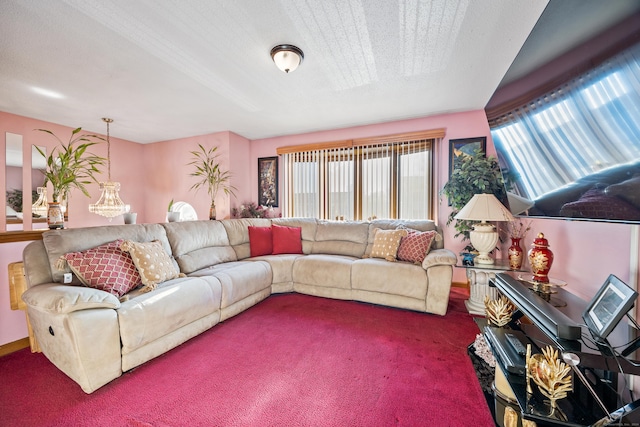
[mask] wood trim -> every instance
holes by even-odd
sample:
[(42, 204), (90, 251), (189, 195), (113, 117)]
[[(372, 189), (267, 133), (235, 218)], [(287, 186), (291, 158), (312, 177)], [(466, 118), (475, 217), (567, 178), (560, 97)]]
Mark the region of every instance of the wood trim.
[(370, 145), (386, 143), (397, 143), (411, 141), (418, 141), (428, 139), (436, 139), (443, 138), (446, 134), (446, 128), (435, 129), (417, 132), (406, 133), (374, 137), (355, 139), (353, 141), (353, 145), (356, 146)]
[(402, 142), (444, 138), (446, 134), (446, 128), (439, 128), (430, 130), (374, 137), (328, 142), (287, 146), (277, 148), (276, 152), (278, 155), (326, 149), (349, 148), (356, 146), (373, 145), (379, 143), (398, 143)]
[(452, 282), (451, 286), (453, 287), (460, 288), (470, 289), (470, 285), (468, 281), (466, 282)]
[(350, 140), (345, 140), (343, 141), (325, 142), (309, 144), (296, 145), (292, 146), (278, 147), (276, 151), (278, 155), (309, 151), (313, 151), (326, 149), (349, 148), (353, 146), (352, 141)]
[(28, 347), (30, 346), (30, 342), (28, 337), (26, 337), (6, 344), (0, 345), (0, 357), (10, 354)]
[(39, 240), (42, 240), (42, 233), (49, 230), (45, 229), (40, 230), (16, 231), (0, 232), (0, 243), (8, 243)]

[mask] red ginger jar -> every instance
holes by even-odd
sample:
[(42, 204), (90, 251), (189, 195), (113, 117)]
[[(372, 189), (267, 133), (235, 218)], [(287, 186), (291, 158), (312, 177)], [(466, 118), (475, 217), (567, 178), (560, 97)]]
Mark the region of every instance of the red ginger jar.
[(549, 247), (547, 239), (545, 239), (543, 233), (539, 233), (533, 243), (531, 248), (528, 253), (528, 256), (533, 274), (533, 280), (542, 283), (548, 283), (549, 281), (548, 274), (553, 262), (553, 254)]

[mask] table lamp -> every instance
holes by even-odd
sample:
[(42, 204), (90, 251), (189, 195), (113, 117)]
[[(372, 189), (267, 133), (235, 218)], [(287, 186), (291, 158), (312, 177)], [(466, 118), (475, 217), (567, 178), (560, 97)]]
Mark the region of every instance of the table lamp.
[(493, 264), (494, 260), (488, 254), (495, 248), (498, 241), (498, 234), (495, 230), (495, 227), (486, 221), (513, 221), (514, 218), (507, 208), (492, 194), (475, 194), (472, 198), (459, 212), (455, 217), (456, 219), (478, 221), (482, 221), (474, 225), (473, 229), (470, 233), (470, 240), (472, 245), (480, 254), (474, 258), (474, 262), (478, 264)]

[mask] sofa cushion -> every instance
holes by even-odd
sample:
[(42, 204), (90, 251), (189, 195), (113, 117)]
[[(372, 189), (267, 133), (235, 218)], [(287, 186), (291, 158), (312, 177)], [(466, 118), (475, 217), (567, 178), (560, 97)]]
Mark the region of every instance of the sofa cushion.
[(313, 254), (298, 258), (293, 265), (293, 279), (294, 283), (330, 288), (351, 289), (351, 266), (357, 258), (347, 256), (335, 255)]
[(390, 263), (378, 258), (356, 260), (353, 264), (352, 269), (352, 289), (392, 295), (399, 295), (424, 300), (427, 293), (428, 282), (426, 273), (422, 267), (405, 263)]
[(435, 231), (428, 231), (422, 232), (414, 230), (407, 230), (408, 234), (401, 239), (397, 254), (397, 260), (409, 262), (416, 264), (421, 264), (431, 248), (433, 242), (438, 233)]
[(408, 231), (404, 229), (396, 230), (382, 230), (378, 229), (375, 234), (374, 239), (374, 244), (370, 256), (373, 258), (381, 258), (390, 261), (396, 261), (396, 258), (401, 239), (408, 235)]
[(163, 224), (174, 256), (182, 273), (188, 274), (208, 266), (237, 260), (236, 253), (230, 245), (225, 227), (219, 221), (202, 220), (198, 221), (171, 222)]
[(123, 242), (121, 246), (122, 250), (129, 252), (139, 272), (143, 284), (149, 289), (154, 289), (157, 284), (179, 277), (180, 273), (176, 269), (171, 259), (159, 241), (140, 243), (128, 240)]
[(216, 278), (220, 281), (222, 290), (220, 308), (224, 309), (242, 300), (271, 287), (272, 279), (272, 274), (268, 263), (264, 261), (253, 261), (239, 261), (220, 264), (191, 273), (190, 277), (194, 277), (211, 276)]
[(302, 254), (301, 227), (296, 227), (280, 226), (274, 224), (272, 227), (272, 235), (273, 247), (272, 254)]
[(273, 246), (272, 227), (261, 227), (249, 226), (248, 228), (250, 247), (250, 251), (251, 257), (255, 257), (259, 256), (272, 254), (273, 250)]
[(120, 239), (84, 251), (67, 253), (62, 258), (82, 283), (86, 286), (105, 291), (120, 297), (141, 284), (141, 277), (130, 255), (119, 247), (124, 241)]
[(366, 248), (368, 232), (368, 223), (359, 222), (322, 220), (318, 222), (314, 245), (311, 253), (318, 254), (327, 254), (344, 255), (356, 257), (362, 257)]
[(189, 278), (172, 280), (161, 283), (154, 292), (144, 293), (121, 303), (118, 313), (118, 317), (122, 346), (122, 354), (127, 354), (147, 344), (162, 338), (179, 329), (220, 310), (221, 288), (219, 281), (212, 278)]

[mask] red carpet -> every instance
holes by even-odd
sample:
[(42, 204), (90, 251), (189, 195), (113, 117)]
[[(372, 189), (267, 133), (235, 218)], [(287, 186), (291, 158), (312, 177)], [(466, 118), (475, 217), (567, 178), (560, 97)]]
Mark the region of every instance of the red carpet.
[(59, 371), (41, 354), (31, 354), (27, 348), (0, 359), (0, 426), (448, 426), (495, 426), (465, 348), (475, 339), (477, 328), (464, 308), (462, 291), (454, 288), (448, 314), (444, 317), (372, 305), (293, 294), (275, 295), (167, 353), (141, 366), (89, 395)]

